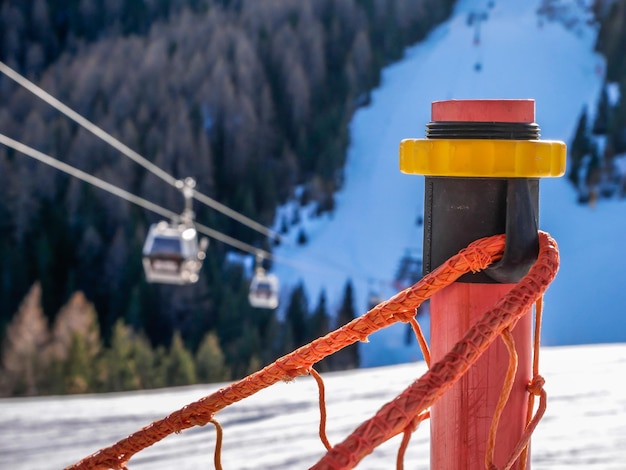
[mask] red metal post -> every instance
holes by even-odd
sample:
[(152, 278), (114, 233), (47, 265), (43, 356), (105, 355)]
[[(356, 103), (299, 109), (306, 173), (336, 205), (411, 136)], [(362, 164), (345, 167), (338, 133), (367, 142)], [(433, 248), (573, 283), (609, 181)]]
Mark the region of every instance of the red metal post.
[[(425, 272), (429, 272), (475, 239), (502, 233), (507, 233), (507, 248), (500, 266), (487, 272), (466, 275), (434, 296), (430, 303), (431, 328), (430, 337), (432, 363), (441, 360), (476, 321), (524, 275), (536, 258), (538, 213), (538, 186), (540, 177), (564, 174), (565, 147), (561, 142), (539, 141), (539, 129), (535, 122), (534, 100), (451, 100), (432, 103), (432, 120), (427, 127), (427, 139), (405, 139), (400, 147), (400, 164), (402, 172), (426, 175), (424, 258)], [(431, 409), (431, 469), (436, 470), (472, 470), (485, 468), (488, 437), (509, 364), (509, 353), (502, 340), (496, 340), (472, 367)], [(511, 394), (499, 422), (493, 463), (499, 469), (507, 462), (525, 429), (528, 400), (527, 386), (532, 377), (532, 316), (528, 312), (513, 329), (518, 366)]]
[[(431, 469), (444, 470), (485, 469), (486, 445), (494, 413), (503, 384), (508, 365), (509, 352), (501, 341), (496, 341), (481, 357), (478, 361), (431, 409)], [(431, 360), (435, 362), (441, 359), (464, 334), (499, 298), (510, 290), (511, 284), (479, 284), (458, 282), (450, 286), (431, 298)], [(519, 362), (514, 385), (507, 404), (501, 417), (495, 447), (494, 464), (501, 469), (524, 432), (528, 397), (526, 387), (532, 375), (532, 317), (528, 313), (518, 323), (513, 332)]]

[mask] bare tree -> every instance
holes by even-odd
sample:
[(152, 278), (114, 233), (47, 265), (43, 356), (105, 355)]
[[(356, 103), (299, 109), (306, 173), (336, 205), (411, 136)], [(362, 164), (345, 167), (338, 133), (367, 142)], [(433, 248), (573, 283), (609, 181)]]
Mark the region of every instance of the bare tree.
[(48, 325), (41, 306), (41, 298), (42, 292), (41, 285), (37, 282), (30, 289), (19, 308), (17, 313), (7, 329), (3, 344), (2, 369), (3, 380), (0, 384), (4, 392), (9, 395), (36, 395), (45, 373), (45, 363), (42, 352), (49, 338)]
[(73, 335), (83, 336), (88, 346), (88, 352), (90, 356), (95, 356), (100, 350), (101, 346), (99, 329), (95, 310), (93, 306), (86, 298), (82, 292), (76, 292), (70, 299), (57, 315), (52, 332), (52, 349), (56, 357), (62, 359), (66, 359), (71, 345)]
[(95, 310), (93, 306), (86, 298), (82, 292), (78, 292), (72, 295), (68, 302), (61, 310), (56, 318), (52, 332), (52, 340), (49, 350), (51, 357), (56, 363), (56, 369), (60, 376), (54, 378), (62, 383), (62, 391), (69, 393), (84, 393), (94, 391), (102, 376), (98, 359), (102, 348), (99, 327)]

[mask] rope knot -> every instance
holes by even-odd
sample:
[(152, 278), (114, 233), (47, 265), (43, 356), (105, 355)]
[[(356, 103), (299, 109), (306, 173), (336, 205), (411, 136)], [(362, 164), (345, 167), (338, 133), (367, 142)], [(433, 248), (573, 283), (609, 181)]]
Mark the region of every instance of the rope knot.
[(537, 396), (541, 395), (541, 393), (545, 384), (545, 379), (540, 375), (536, 375), (529, 383), (527, 387), (527, 390), (532, 394)]
[(415, 317), (416, 313), (415, 311), (400, 311), (398, 312), (394, 312), (392, 316), (395, 319), (403, 323), (409, 323)]
[(469, 269), (472, 273), (476, 273), (482, 271), (492, 263), (493, 258), (485, 248), (475, 242), (476, 244), (471, 244), (466, 248), (460, 251), (459, 255), (467, 264)]

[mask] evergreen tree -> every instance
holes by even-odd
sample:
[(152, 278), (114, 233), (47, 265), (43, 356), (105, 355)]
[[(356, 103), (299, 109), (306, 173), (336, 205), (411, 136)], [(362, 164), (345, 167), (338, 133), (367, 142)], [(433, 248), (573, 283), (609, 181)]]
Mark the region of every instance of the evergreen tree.
[(270, 310), (261, 310), (251, 307), (248, 300), (249, 286), (249, 281), (244, 275), (242, 269), (232, 267), (225, 272), (219, 296), (219, 304), (218, 311), (226, 313), (218, 317), (216, 332), (226, 358), (226, 362), (231, 372), (231, 377), (236, 378), (245, 376), (253, 354), (260, 354), (265, 350), (270, 350), (271, 344), (267, 344), (266, 336), (271, 328), (267, 320), (274, 316), (274, 312)]
[(327, 299), (325, 289), (320, 294), (317, 306), (310, 317), (310, 325), (308, 329), (310, 333), (308, 339), (309, 341), (323, 336), (329, 332), (330, 328), (330, 320), (327, 307)]
[(588, 133), (588, 123), (587, 110), (585, 108), (579, 118), (575, 135), (570, 148), (570, 161), (568, 177), (577, 189), (579, 188), (580, 180), (580, 172), (583, 159), (588, 153), (590, 149), (590, 141)]
[(166, 386), (181, 386), (196, 383), (196, 372), (193, 357), (190, 352), (186, 349), (181, 336), (177, 330), (173, 336), (167, 360), (166, 375)]
[(305, 245), (308, 241), (308, 237), (305, 230), (302, 227), (299, 231), (297, 238), (297, 243), (300, 245)]
[(590, 157), (585, 170), (585, 184), (588, 191), (591, 204), (594, 204), (600, 194), (601, 168), (600, 158), (597, 146), (593, 144), (590, 149)]
[(611, 107), (609, 101), (607, 87), (605, 83), (601, 91), (600, 97), (597, 108), (592, 130), (593, 134), (600, 135), (606, 135), (610, 128)]
[(114, 391), (135, 390), (140, 388), (140, 380), (137, 371), (137, 365), (133, 356), (134, 348), (133, 333), (131, 329), (125, 325), (121, 318), (114, 324), (111, 340), (111, 346), (104, 354), (105, 376), (106, 374), (104, 388), (107, 392)]
[(254, 373), (262, 369), (262, 363), (259, 357), (255, 354), (251, 358), (247, 369), (246, 376)]
[(76, 394), (96, 391), (97, 382), (99, 378), (100, 365), (96, 358), (91, 355), (91, 346), (88, 342), (85, 337), (77, 333), (72, 333), (70, 345), (67, 351), (67, 357), (63, 365), (63, 369), (65, 393)]
[(219, 382), (227, 380), (231, 377), (228, 369), (225, 364), (225, 357), (220, 347), (217, 335), (213, 332), (209, 332), (205, 336), (200, 345), (196, 354), (196, 368), (198, 381), (204, 383)]
[(624, 50), (626, 50), (626, 2), (622, 1), (615, 1), (611, 2), (594, 2), (594, 6), (599, 6), (606, 11), (598, 11), (601, 22), (601, 27), (597, 38), (596, 49), (602, 52), (606, 58), (607, 65), (606, 76), (607, 80), (616, 82), (623, 78), (626, 73), (626, 59), (624, 56)]
[(611, 126), (609, 138), (612, 149), (615, 154), (619, 154), (626, 153), (626, 59), (624, 59), (625, 67), (625, 72), (619, 82), (619, 93), (620, 99), (612, 111), (611, 116)]
[[(142, 377), (146, 384), (146, 388), (161, 388), (169, 386), (168, 379), (168, 368), (170, 364), (168, 350), (163, 346), (157, 346), (154, 350), (150, 348), (148, 343), (146, 342), (141, 350), (142, 354), (137, 356), (139, 361), (140, 356), (149, 365), (148, 359), (152, 358), (152, 368), (149, 375)], [(150, 350), (153, 354), (149, 354)]]
[(156, 388), (164, 386), (164, 374), (159, 374), (156, 366), (158, 358), (163, 355), (162, 348), (155, 351), (152, 347), (149, 341), (143, 333), (135, 333), (134, 340), (132, 343), (132, 357), (134, 361), (136, 376), (139, 382), (139, 389), (147, 389)]
[[(356, 107), (379, 79), (381, 66), (400, 57), (402, 50), (449, 14), (453, 0), (408, 0), (288, 1), (260, 0), (244, 2), (201, 0), (162, 1), (36, 0), (25, 2), (10, 0), (0, 7), (0, 60), (18, 69), (80, 113), (88, 117), (174, 177), (196, 176), (199, 190), (267, 225), (273, 220), (276, 205), (293, 196), (296, 186), (319, 178), (321, 190), (310, 198), (322, 212), (333, 209), (332, 193), (341, 185), (341, 172), (349, 139), (348, 125)], [(158, 371), (167, 355), (158, 347), (169, 343), (172, 330), (177, 329), (195, 349), (207, 331), (216, 330), (231, 370), (245, 371), (255, 353), (263, 363), (277, 349), (268, 332), (276, 325), (270, 321), (251, 318), (241, 301), (239, 280), (223, 288), (225, 247), (215, 248), (215, 272), (188, 296), (169, 295), (167, 288), (145, 284), (141, 268), (141, 243), (152, 217), (141, 210), (50, 169), (32, 171), (33, 164), (0, 148), (0, 225), (6, 235), (0, 242), (1, 267), (0, 333), (8, 324), (35, 276), (43, 284), (43, 312), (52, 319), (66, 297), (79, 289), (95, 304), (103, 337), (109, 344), (116, 320), (121, 317), (137, 331), (144, 331), (149, 341), (140, 347), (146, 361), (153, 352), (152, 384), (164, 380)], [(9, 80), (0, 80), (0, 128), (22, 141), (163, 207), (177, 208), (181, 202), (179, 191), (164, 188), (154, 175), (117, 156), (113, 149), (43, 106)], [(197, 219), (250, 244), (260, 243), (258, 236), (204, 207), (198, 208)], [(66, 352), (75, 345), (71, 333), (62, 345)], [(193, 323), (198, 311), (206, 312), (200, 324)], [(238, 297), (231, 304), (224, 300), (231, 292)], [(62, 358), (53, 359), (60, 375)], [(308, 235), (302, 230), (298, 240), (304, 244)], [(129, 75), (127, 64), (137, 65)]]
[(287, 234), (289, 230), (289, 229), (286, 216), (283, 214), (280, 220), (280, 233), (283, 234)]
[[(330, 331), (330, 319), (327, 308), (327, 300), (325, 291), (323, 290), (320, 294), (317, 306), (310, 318), (310, 322), (309, 331), (310, 333), (308, 341), (312, 341), (325, 335)], [(330, 358), (325, 358), (314, 366), (320, 372), (324, 372), (330, 370)]]
[(53, 327), (50, 349), (51, 356), (58, 364), (56, 370), (61, 373), (62, 385), (65, 393), (83, 393), (96, 391), (103, 378), (102, 364), (99, 356), (102, 348), (99, 325), (96, 312), (93, 305), (87, 300), (82, 292), (76, 292), (58, 314)]
[(286, 328), (290, 331), (290, 336), (294, 343), (294, 347), (299, 347), (305, 344), (309, 338), (308, 327), (308, 304), (304, 286), (301, 281), (292, 291), (290, 299), (285, 316)]
[[(332, 356), (332, 366), (334, 370), (340, 370), (353, 369), (358, 367), (360, 362), (359, 355), (358, 342), (340, 350)], [(348, 280), (345, 286), (343, 300), (340, 308), (337, 314), (337, 328), (344, 326), (356, 318), (354, 306), (354, 295), (352, 282)]]
[(282, 334), (278, 348), (278, 356), (282, 356), (287, 354), (291, 352), (297, 348), (296, 344), (293, 338), (293, 332), (288, 323), (285, 321), (282, 326)]

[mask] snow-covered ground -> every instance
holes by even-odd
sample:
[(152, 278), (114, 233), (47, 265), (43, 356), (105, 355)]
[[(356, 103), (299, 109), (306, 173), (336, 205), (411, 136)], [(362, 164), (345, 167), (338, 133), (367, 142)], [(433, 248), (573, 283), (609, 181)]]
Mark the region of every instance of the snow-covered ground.
[[(623, 470), (626, 459), (626, 395), (622, 386), (623, 371), (626, 366), (626, 344), (555, 347), (543, 348), (541, 355), (541, 373), (547, 380), (548, 406), (546, 414), (533, 435), (531, 455), (533, 470)], [(216, 390), (219, 384), (146, 392), (84, 396), (0, 400), (0, 468), (15, 470), (44, 470), (61, 469), (190, 403)], [(222, 467), (229, 470), (300, 470), (308, 468), (318, 461), (325, 452), (318, 436), (319, 415), (316, 383), (311, 377), (301, 377), (290, 383), (279, 383), (218, 413), (216, 417), (224, 429)], [(327, 432), (331, 444), (339, 442), (386, 403), (401, 392), (425, 371), (425, 363), (418, 362), (324, 375), (328, 410)], [(191, 428), (178, 435), (172, 435), (136, 455), (130, 462), (130, 470), (189, 470), (213, 468), (214, 428), (210, 425), (204, 428)], [(413, 434), (405, 459), (405, 468), (424, 470), (429, 468), (429, 425), (427, 421)], [(378, 448), (358, 465), (359, 469), (394, 469), (400, 438), (396, 437)]]
[[(568, 31), (561, 23), (537, 18), (538, 1), (496, 0), (490, 9), (487, 0), (460, 0), (452, 19), (435, 30), (425, 42), (407, 50), (404, 60), (385, 69), (381, 87), (372, 94), (371, 104), (356, 114), (351, 126), (352, 143), (348, 157), (345, 186), (337, 198), (337, 208), (332, 217), (304, 221), (310, 242), (304, 247), (283, 246), (277, 254), (303, 266), (296, 270), (289, 264), (278, 263), (274, 266), (284, 286), (304, 279), (312, 306), (323, 287), (333, 308), (340, 302), (346, 279), (354, 281), (358, 311), (365, 312), (368, 286), (384, 287), (383, 296), (394, 294), (391, 285), (400, 257), (409, 249), (421, 251), (422, 230), (415, 222), (423, 206), (423, 177), (402, 175), (398, 168), (398, 145), (404, 137), (423, 137), (432, 101), (446, 99), (493, 98), (534, 98), (543, 139), (570, 140), (583, 105), (593, 110), (602, 80), (603, 60), (593, 52), (595, 31), (586, 25)], [(624, 271), (626, 222), (624, 201), (600, 201), (594, 210), (574, 204), (575, 196), (563, 178), (542, 181), (540, 225), (559, 241), (562, 258), (561, 270), (546, 296), (541, 367), (549, 397), (547, 414), (533, 435), (532, 452), (533, 470), (591, 469), (614, 470), (626, 468), (626, 394), (621, 384), (626, 364), (626, 330), (623, 317), (626, 294)], [(0, 468), (32, 470), (60, 469), (193, 401), (214, 391), (218, 384), (138, 393), (0, 400)], [(288, 384), (278, 384), (217, 414), (225, 430), (223, 464), (226, 469), (308, 469), (324, 452), (317, 436), (318, 416), (316, 386), (307, 376)], [(326, 375), (329, 439), (335, 444), (424, 372), (423, 362), (406, 362), (418, 356), (417, 346), (405, 347), (403, 326), (375, 334), (360, 350), (367, 369)], [(131, 470), (212, 468), (214, 430), (193, 428), (177, 436), (171, 436), (131, 459)], [(413, 435), (405, 461), (413, 469), (428, 469), (429, 430), (426, 424)], [(359, 469), (393, 468), (399, 440), (393, 439), (365, 459)], [(473, 43), (477, 28), (466, 23), (469, 13), (487, 11), (488, 19), (480, 24), (480, 44)], [(560, 345), (610, 342), (625, 343), (567, 346)], [(384, 367), (373, 366), (402, 362), (406, 363)]]
[[(354, 283), (358, 313), (365, 312), (369, 289), (382, 287), (385, 299), (395, 292), (391, 284), (401, 258), (408, 250), (421, 253), (423, 232), (415, 220), (423, 211), (423, 177), (401, 174), (398, 162), (399, 142), (405, 138), (424, 138), (432, 101), (451, 99), (535, 99), (537, 120), (544, 139), (570, 142), (583, 106), (593, 114), (603, 79), (604, 59), (593, 52), (597, 30), (583, 21), (587, 16), (577, 2), (564, 0), (560, 3), (569, 7), (568, 18), (578, 17), (582, 19), (568, 30), (560, 21), (550, 21), (536, 14), (540, 0), (514, 1), (460, 0), (451, 20), (440, 26), (422, 43), (408, 49), (403, 60), (384, 70), (381, 87), (372, 94), (371, 104), (357, 112), (351, 124), (351, 141), (345, 173), (345, 186), (337, 196), (337, 207), (333, 215), (315, 219), (304, 217), (302, 223), (291, 231), (294, 240), (302, 226), (310, 237), (304, 248), (295, 243), (278, 248), (277, 256), (290, 259), (290, 264), (277, 262), (274, 269), (283, 287), (283, 306), (288, 302), (289, 286), (302, 279), (306, 285), (311, 306), (316, 305), (320, 290), (325, 289), (332, 309), (339, 305), (347, 278)], [(540, 193), (540, 228), (551, 233), (559, 243), (562, 259), (561, 270), (546, 296), (546, 314), (542, 338), (545, 345), (559, 345), (626, 341), (624, 317), (626, 301), (626, 275), (623, 265), (626, 258), (626, 201), (602, 201), (593, 209), (575, 204), (576, 195), (565, 178), (541, 180)], [(361, 346), (362, 365), (366, 367), (403, 362), (421, 356), (415, 341), (408, 347), (404, 345), (404, 325), (397, 325), (371, 336), (369, 344)], [(477, 45), (476, 24), (468, 25), (468, 16), (473, 13), (486, 13), (486, 20), (481, 21)], [(291, 263), (298, 263), (304, 268), (294, 269)]]

